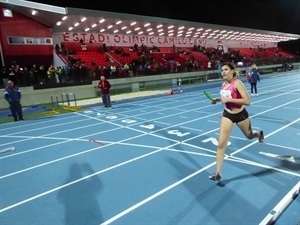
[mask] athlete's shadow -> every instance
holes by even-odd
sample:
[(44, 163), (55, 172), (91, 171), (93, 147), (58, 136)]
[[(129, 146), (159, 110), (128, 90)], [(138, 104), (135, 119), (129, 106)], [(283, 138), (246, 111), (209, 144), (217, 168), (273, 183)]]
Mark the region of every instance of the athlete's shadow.
[[(238, 176), (234, 178), (225, 180), (222, 180), (218, 182), (217, 183), (218, 186), (223, 187), (230, 182), (235, 181), (240, 181), (240, 180), (249, 178), (254, 176), (258, 177), (268, 175), (274, 173), (278, 172), (277, 171), (272, 169), (264, 169), (257, 172), (240, 176)], [(289, 169), (293, 171), (299, 171), (300, 169), (299, 158), (296, 158), (295, 161), (297, 162), (282, 161), (281, 165), (277, 167), (273, 167), (275, 168), (280, 169)]]
[(240, 176), (237, 176), (233, 178), (225, 180), (220, 180), (222, 181), (217, 182), (217, 185), (221, 187), (225, 187), (229, 182), (238, 181), (243, 180), (241, 179), (246, 179), (250, 178), (254, 176), (256, 177), (268, 175), (272, 173), (273, 173), (277, 172), (271, 169), (263, 169), (263, 170), (253, 173)]
[[(193, 224), (212, 224), (212, 220), (216, 224), (235, 224), (232, 222), (241, 221), (246, 218), (251, 218), (255, 214), (259, 213), (260, 209), (250, 204), (248, 199), (241, 194), (229, 187), (224, 189), (219, 187), (221, 185), (215, 185), (215, 182), (208, 179), (209, 174), (205, 171), (203, 171), (184, 181), (181, 185), (185, 187), (192, 197), (190, 199), (187, 197), (186, 201), (181, 202), (180, 207), (174, 207), (177, 213), (170, 217), (169, 221), (164, 224), (168, 225), (181, 224), (186, 224), (185, 220), (191, 221), (191, 215), (197, 211), (197, 214), (193, 214)], [(178, 179), (182, 179), (195, 172), (194, 163), (190, 164), (184, 163), (179, 159), (172, 158), (168, 161), (178, 170)], [(197, 162), (198, 168), (203, 168), (205, 167)], [(227, 213), (231, 210), (238, 212), (233, 214)], [(268, 173), (268, 171), (264, 171), (261, 175), (265, 172)], [(248, 207), (241, 207), (246, 206)]]
[[(102, 185), (101, 181), (97, 176), (97, 175), (81, 180), (80, 179), (90, 174), (94, 173), (93, 169), (87, 163), (80, 165), (77, 162), (70, 167), (69, 172), (69, 177), (66, 179), (65, 184), (70, 184), (60, 190), (57, 197), (59, 202), (64, 205), (65, 213), (65, 225), (84, 224), (95, 224), (100, 223), (103, 219), (97, 199), (99, 199), (99, 196), (102, 189)], [(70, 183), (75, 181), (79, 181), (72, 184)]]
[[(295, 162), (292, 162), (284, 160), (282, 161), (281, 166), (285, 168), (289, 169), (293, 171), (300, 171), (300, 158), (298, 157), (294, 157)], [(288, 155), (287, 157), (289, 157)]]

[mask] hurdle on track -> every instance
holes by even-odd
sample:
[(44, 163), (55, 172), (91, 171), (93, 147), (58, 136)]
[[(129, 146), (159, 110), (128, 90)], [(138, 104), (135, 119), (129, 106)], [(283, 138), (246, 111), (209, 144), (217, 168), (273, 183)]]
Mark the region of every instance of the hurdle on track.
[(171, 90), (174, 94), (175, 93), (183, 92), (182, 83), (182, 79), (180, 78), (176, 79), (172, 79), (171, 84)]
[(51, 115), (59, 114), (60, 112), (60, 108), (59, 104), (58, 97), (57, 95), (50, 95), (50, 98), (52, 107), (52, 111), (48, 111), (43, 113), (43, 114), (48, 116)]
[(77, 105), (76, 97), (74, 93), (61, 93), (62, 103), (63, 108), (67, 110), (73, 111), (77, 111), (82, 109), (82, 107), (78, 106)]
[(270, 212), (260, 223), (259, 225), (269, 225), (274, 224), (274, 223), (278, 217), (296, 197), (299, 197), (300, 187), (300, 180), (287, 194)]

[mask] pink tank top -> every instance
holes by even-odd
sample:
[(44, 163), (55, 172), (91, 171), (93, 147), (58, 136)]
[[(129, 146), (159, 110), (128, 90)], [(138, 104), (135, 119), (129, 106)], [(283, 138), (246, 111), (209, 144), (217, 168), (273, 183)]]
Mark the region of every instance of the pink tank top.
[[(225, 90), (224, 88), (226, 84), (226, 82), (225, 81), (222, 85), (222, 91), (221, 89), (220, 94), (221, 98), (224, 97), (230, 97), (234, 99), (240, 99), (242, 98), (240, 94), (240, 93), (235, 90), (234, 89), (235, 84), (238, 80), (237, 78), (230, 83), (229, 88), (228, 86)], [(224, 107), (231, 110), (235, 109), (239, 109), (243, 106), (238, 104), (232, 103), (226, 103), (225, 102)]]

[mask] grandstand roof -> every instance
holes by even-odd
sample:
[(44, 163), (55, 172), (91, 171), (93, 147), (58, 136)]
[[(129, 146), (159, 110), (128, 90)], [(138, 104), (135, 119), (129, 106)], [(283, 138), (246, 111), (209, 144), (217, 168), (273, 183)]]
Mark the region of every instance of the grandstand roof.
[(144, 16), (138, 15), (104, 11), (86, 9), (69, 7), (62, 7), (34, 2), (18, 0), (0, 0), (0, 4), (6, 8), (24, 15), (50, 27), (53, 32), (80, 32), (129, 35), (140, 35), (178, 37), (189, 37), (209, 39), (226, 40), (260, 41), (265, 42), (279, 42), (300, 39), (300, 35), (294, 34), (246, 28), (196, 22), (156, 17)]

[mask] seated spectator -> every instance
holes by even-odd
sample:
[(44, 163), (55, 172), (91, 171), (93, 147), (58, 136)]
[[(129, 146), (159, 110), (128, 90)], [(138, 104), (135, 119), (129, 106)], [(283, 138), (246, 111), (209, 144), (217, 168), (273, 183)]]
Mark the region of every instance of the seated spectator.
[(55, 51), (58, 55), (61, 51), (61, 50), (58, 44), (56, 44), (55, 47)]

